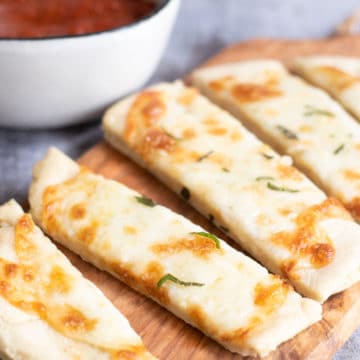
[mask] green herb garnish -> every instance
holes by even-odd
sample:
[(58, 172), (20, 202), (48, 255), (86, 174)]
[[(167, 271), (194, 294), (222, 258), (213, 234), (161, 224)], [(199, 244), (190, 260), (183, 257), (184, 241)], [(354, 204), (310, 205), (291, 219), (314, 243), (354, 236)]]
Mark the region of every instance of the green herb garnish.
[(189, 200), (191, 196), (190, 191), (185, 187), (184, 186), (181, 190), (180, 194), (185, 200)]
[(305, 108), (306, 110), (303, 115), (305, 116), (320, 115), (326, 116), (329, 117), (334, 117), (334, 114), (331, 112), (326, 110), (320, 109), (317, 108), (311, 105), (305, 105)]
[(230, 170), (228, 168), (224, 167), (222, 169), (223, 172), (230, 172)]
[(180, 280), (173, 275), (169, 273), (168, 273), (160, 279), (157, 283), (157, 288), (160, 288), (165, 282), (170, 281), (182, 286), (203, 286), (206, 284), (195, 282), (187, 282)]
[(256, 181), (269, 180), (274, 180), (274, 177), (268, 176), (260, 176), (255, 178)]
[(144, 196), (135, 196), (135, 199), (140, 203), (146, 206), (151, 207), (155, 207), (157, 204), (151, 199)]
[(277, 128), (281, 131), (283, 135), (292, 140), (297, 140), (298, 138), (298, 136), (292, 131), (285, 127), (281, 125), (277, 125)]
[(201, 236), (206, 237), (210, 239), (215, 242), (216, 246), (216, 248), (220, 249), (220, 242), (218, 238), (214, 235), (210, 233), (204, 232), (191, 232), (191, 234)]
[(346, 144), (342, 144), (340, 145), (332, 152), (336, 155), (342, 151), (344, 149), (345, 145)]
[(270, 182), (268, 182), (267, 185), (268, 188), (275, 191), (280, 191), (285, 192), (296, 193), (300, 191), (300, 190), (283, 187), (280, 187)]
[(204, 160), (213, 154), (215, 152), (212, 150), (199, 157), (199, 158), (195, 161), (200, 162)]
[(269, 160), (274, 158), (274, 156), (264, 153), (261, 153), (261, 155), (265, 158)]

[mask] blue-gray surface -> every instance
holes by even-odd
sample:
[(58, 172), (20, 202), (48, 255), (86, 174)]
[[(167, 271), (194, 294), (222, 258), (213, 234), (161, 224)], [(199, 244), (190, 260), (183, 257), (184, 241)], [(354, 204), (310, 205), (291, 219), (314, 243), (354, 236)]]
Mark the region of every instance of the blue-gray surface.
[[(151, 82), (162, 80), (171, 80), (181, 76), (195, 66), (228, 44), (253, 37), (266, 36), (296, 38), (320, 37), (330, 34), (338, 23), (360, 5), (359, 0), (203, 0), (182, 0), (182, 7), (170, 43), (161, 63)], [(16, 131), (0, 129), (0, 203), (12, 197), (21, 201), (26, 197), (27, 187), (30, 181), (31, 168), (35, 161), (42, 157), (48, 147), (53, 144), (75, 158), (102, 138), (98, 120), (90, 124), (61, 130), (43, 131)], [(355, 360), (360, 359), (360, 328), (334, 358), (338, 360)]]

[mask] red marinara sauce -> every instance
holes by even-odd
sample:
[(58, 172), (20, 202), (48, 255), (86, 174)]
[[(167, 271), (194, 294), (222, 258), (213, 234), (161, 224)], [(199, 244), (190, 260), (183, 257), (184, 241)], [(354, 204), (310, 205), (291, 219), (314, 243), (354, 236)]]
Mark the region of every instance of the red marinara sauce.
[(87, 34), (111, 29), (132, 23), (148, 15), (155, 10), (157, 1), (152, 0), (0, 0), (0, 38), (40, 38), (58, 36)]

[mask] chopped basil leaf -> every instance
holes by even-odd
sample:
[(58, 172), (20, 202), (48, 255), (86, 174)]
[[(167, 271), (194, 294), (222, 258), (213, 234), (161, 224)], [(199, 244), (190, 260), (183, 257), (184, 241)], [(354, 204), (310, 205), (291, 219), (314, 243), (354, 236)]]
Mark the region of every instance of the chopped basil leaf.
[(333, 153), (336, 155), (342, 151), (344, 149), (345, 145), (346, 144), (342, 144), (340, 145), (335, 149)]
[(226, 233), (229, 232), (229, 229), (221, 225), (219, 225), (219, 229)]
[(180, 193), (180, 194), (185, 200), (189, 200), (191, 196), (190, 191), (185, 187), (183, 187)]
[(203, 286), (206, 284), (195, 282), (187, 282), (180, 280), (173, 275), (169, 273), (168, 273), (160, 279), (157, 283), (157, 288), (160, 288), (165, 282), (170, 281), (171, 281), (179, 285), (186, 286)]
[(280, 187), (270, 182), (268, 182), (267, 185), (268, 188), (275, 191), (280, 191), (285, 192), (296, 193), (300, 191), (301, 190), (287, 188), (285, 187)]
[(313, 106), (309, 105), (305, 105), (306, 112), (305, 110), (304, 115), (304, 116), (321, 115), (329, 117), (334, 117), (334, 114), (331, 112), (327, 110), (319, 109)]
[(215, 152), (212, 150), (199, 157), (199, 158), (195, 161), (200, 162), (204, 160), (213, 154)]
[(206, 237), (214, 241), (216, 245), (216, 248), (220, 249), (220, 242), (218, 238), (214, 235), (210, 233), (204, 232), (191, 232), (191, 234)]
[(261, 153), (261, 155), (265, 158), (269, 160), (274, 158), (274, 156), (264, 153)]
[(151, 207), (155, 207), (157, 204), (151, 199), (144, 196), (135, 196), (136, 200), (140, 203), (146, 206)]
[(230, 172), (230, 170), (228, 168), (224, 167), (222, 169), (223, 172)]
[(285, 127), (281, 125), (277, 125), (277, 129), (279, 129), (282, 133), (283, 135), (292, 140), (297, 140), (298, 138), (298, 136), (292, 131)]
[(268, 176), (260, 176), (255, 179), (256, 181), (269, 180), (274, 180), (274, 177)]

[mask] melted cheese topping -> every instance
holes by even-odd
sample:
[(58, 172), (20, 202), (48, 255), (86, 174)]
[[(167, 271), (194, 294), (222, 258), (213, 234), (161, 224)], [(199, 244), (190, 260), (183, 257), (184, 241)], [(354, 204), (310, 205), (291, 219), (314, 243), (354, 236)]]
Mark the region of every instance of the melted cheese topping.
[[(236, 251), (221, 240), (216, 241), (195, 224), (161, 206), (148, 206), (146, 202), (139, 201), (139, 194), (118, 183), (84, 171), (80, 171), (64, 182), (50, 184), (44, 182), (41, 175), (33, 185), (33, 193), (42, 193), (41, 206), (31, 198), (33, 209), (44, 229), (56, 239), (99, 267), (110, 272), (127, 284), (155, 300), (188, 322), (196, 326), (232, 350), (246, 354), (265, 354), (274, 349), (277, 345), (320, 317), (320, 309), (315, 302), (300, 297), (289, 285), (279, 278), (269, 274), (265, 269), (244, 255)], [(41, 165), (42, 172), (49, 172), (49, 167), (54, 161), (64, 168), (73, 162), (58, 153), (51, 152)], [(95, 220), (98, 224), (91, 242), (85, 242), (79, 234), (84, 227), (91, 227)], [(280, 333), (265, 344), (256, 337), (269, 327)], [(287, 319), (292, 323), (290, 332), (282, 333), (283, 314), (291, 311), (297, 314), (294, 319)], [(168, 274), (186, 283), (198, 283), (202, 286), (185, 286), (168, 280), (159, 287), (159, 281)], [(83, 218), (77, 219), (72, 217), (73, 209), (80, 204), (85, 209)], [(242, 337), (228, 336), (239, 332), (244, 333)], [(255, 325), (252, 320), (255, 316), (258, 320)]]
[[(64, 343), (62, 359), (75, 359), (78, 353), (89, 359), (124, 359), (119, 354), (126, 352), (135, 358), (151, 358), (137, 336), (126, 321), (111, 305), (100, 292), (95, 291), (92, 285), (85, 280), (70, 264), (67, 260), (41, 233), (28, 214), (23, 214), (20, 208), (15, 203), (11, 202), (0, 208), (0, 212), (7, 211), (17, 213), (12, 224), (0, 226), (0, 238), (3, 234), (3, 241), (10, 240), (11, 251), (0, 251), (0, 298), (13, 307), (23, 312), (25, 317), (29, 316), (39, 320), (44, 324), (50, 327)], [(56, 359), (61, 347), (57, 348), (55, 341), (50, 347)], [(22, 339), (18, 338), (15, 345), (11, 344), (5, 352), (17, 346), (21, 347)], [(80, 292), (84, 296), (88, 297), (92, 304), (79, 301)], [(27, 358), (32, 359), (39, 358), (34, 355), (37, 350), (35, 345)], [(104, 335), (105, 330), (122, 332), (117, 336), (116, 334)], [(0, 344), (8, 335), (2, 334), (0, 329)], [(0, 326), (6, 332), (15, 330)], [(28, 351), (20, 348), (22, 352)]]
[[(202, 70), (194, 74), (194, 82), (211, 98), (245, 121), (250, 128), (257, 132), (277, 148), (293, 157), (297, 165), (306, 172), (329, 194), (339, 198), (356, 219), (360, 221), (359, 213), (360, 177), (347, 176), (352, 169), (360, 168), (360, 128), (353, 119), (342, 108), (323, 92), (308, 85), (296, 77), (289, 75), (279, 63), (272, 61), (254, 61)], [(348, 108), (360, 117), (360, 109), (357, 95), (360, 94), (360, 62), (354, 59), (319, 57), (298, 59), (293, 67), (307, 79), (329, 91)], [(257, 93), (261, 92), (263, 96), (254, 100), (251, 96), (250, 86)], [(222, 87), (217, 89), (212, 86), (213, 82), (222, 82)], [(242, 95), (238, 92), (243, 86)], [(250, 99), (244, 101), (244, 96)], [(287, 128), (292, 133), (287, 133)]]
[[(273, 271), (287, 276), (299, 291), (306, 295), (322, 301), (332, 294), (343, 289), (351, 284), (347, 274), (355, 274), (354, 278), (359, 279), (359, 261), (355, 254), (360, 248), (359, 242), (351, 245), (354, 251), (349, 252), (347, 269), (334, 281), (332, 272), (337, 272), (337, 259), (343, 258), (343, 242), (325, 229), (320, 231), (320, 223), (327, 219), (339, 219), (354, 226), (349, 216), (339, 203), (329, 199), (301, 173), (292, 166), (290, 157), (281, 157), (251, 134), (235, 119), (199, 95), (193, 99), (192, 103), (185, 106), (177, 101), (180, 94), (188, 89), (180, 83), (159, 85), (150, 89), (156, 98), (162, 98), (167, 111), (145, 130), (165, 129), (176, 141), (171, 150), (154, 148), (143, 152), (144, 130), (133, 127), (135, 135), (129, 136), (126, 130), (134, 121), (130, 115), (136, 111), (140, 112), (139, 99), (143, 99), (143, 94), (131, 97), (117, 104), (106, 113), (104, 120), (106, 138), (115, 146), (152, 171), (205, 215), (214, 220), (215, 224), (239, 242), (247, 251)], [(246, 91), (249, 101), (242, 97), (243, 104), (254, 108), (257, 95), (268, 96), (273, 102), (274, 96), (280, 96), (280, 92), (274, 94), (280, 83), (274, 70), (268, 70), (265, 85), (275, 91), (257, 90), (253, 93)], [(224, 75), (205, 79), (214, 88), (213, 80), (224, 90), (234, 79)], [(213, 127), (227, 129), (222, 136), (215, 136), (207, 131)], [(194, 137), (184, 139), (181, 135), (188, 128), (194, 129)], [(323, 212), (321, 216), (310, 215), (330, 206), (333, 211)], [(261, 81), (255, 75), (253, 81)], [(239, 134), (235, 139), (232, 134)]]
[(302, 76), (315, 85), (320, 87), (331, 93), (338, 100), (360, 120), (360, 106), (358, 100), (360, 93), (360, 61), (356, 58), (337, 56), (312, 56), (295, 59), (292, 68)]

